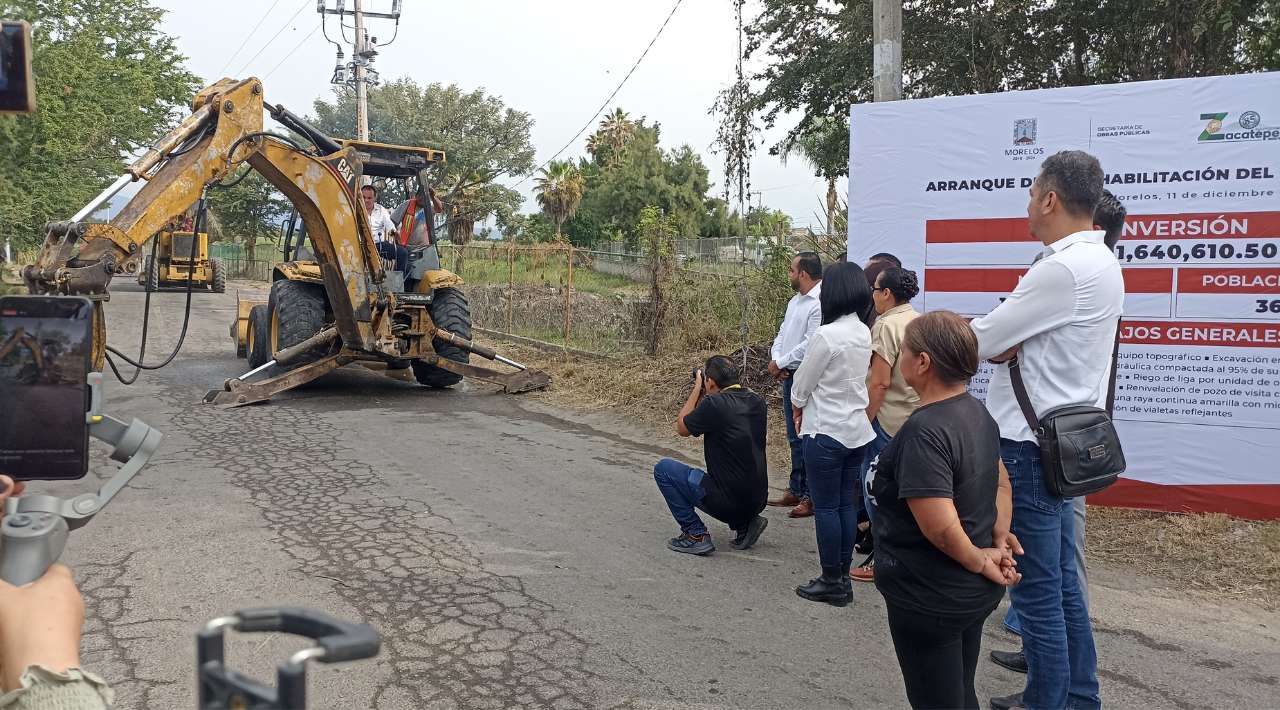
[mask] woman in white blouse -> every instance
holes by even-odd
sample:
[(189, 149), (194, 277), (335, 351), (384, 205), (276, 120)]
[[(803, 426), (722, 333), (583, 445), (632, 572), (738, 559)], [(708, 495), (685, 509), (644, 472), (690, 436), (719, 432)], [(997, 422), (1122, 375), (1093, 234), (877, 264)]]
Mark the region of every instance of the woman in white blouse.
[(869, 400), (866, 383), (871, 353), (871, 336), (864, 320), (871, 311), (872, 296), (862, 268), (852, 263), (837, 263), (825, 270), (820, 299), (821, 324), (809, 339), (805, 357), (793, 376), (791, 398), (802, 446), (813, 506), (821, 575), (795, 590), (802, 598), (843, 607), (852, 601), (852, 587), (849, 576), (856, 528), (855, 504), (864, 445), (876, 438), (865, 412)]

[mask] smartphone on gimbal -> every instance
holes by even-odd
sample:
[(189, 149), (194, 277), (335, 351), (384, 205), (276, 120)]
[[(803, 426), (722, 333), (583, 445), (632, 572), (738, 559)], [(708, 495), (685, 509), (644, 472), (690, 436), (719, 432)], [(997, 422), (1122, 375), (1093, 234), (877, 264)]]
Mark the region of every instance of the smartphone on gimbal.
[(35, 110), (35, 94), (31, 68), (31, 35), (30, 26), (27, 22), (5, 20), (0, 25), (0, 113), (29, 113)]
[(0, 472), (18, 480), (75, 480), (83, 477), (88, 470), (90, 389), (87, 380), (91, 362), (92, 345), (93, 303), (84, 297), (0, 296)]

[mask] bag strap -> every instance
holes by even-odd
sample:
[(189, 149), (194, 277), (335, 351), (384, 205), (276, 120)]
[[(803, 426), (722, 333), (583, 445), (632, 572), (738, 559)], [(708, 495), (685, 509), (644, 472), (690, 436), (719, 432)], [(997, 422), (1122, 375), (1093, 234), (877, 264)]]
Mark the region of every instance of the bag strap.
[(1122, 319), (1117, 321), (1116, 332), (1111, 359), (1111, 366), (1105, 410), (1109, 417), (1113, 415), (1118, 366), (1118, 352), (1121, 338), (1120, 337)]
[[(1040, 427), (1037, 415), (1031, 403), (1021, 374), (1018, 357), (1016, 354), (1008, 363), (1011, 384), (1017, 401), (1031, 430), (1035, 433)], [(1110, 360), (1110, 372), (1106, 403), (1106, 411), (1109, 416), (1113, 413), (1118, 364), (1118, 352), (1120, 344), (1121, 323), (1118, 319), (1112, 353)]]
[(1021, 374), (1018, 355), (1014, 355), (1008, 362), (1008, 368), (1012, 386), (1015, 396), (1030, 429), (1034, 433), (1040, 429), (1038, 418), (1031, 403)]

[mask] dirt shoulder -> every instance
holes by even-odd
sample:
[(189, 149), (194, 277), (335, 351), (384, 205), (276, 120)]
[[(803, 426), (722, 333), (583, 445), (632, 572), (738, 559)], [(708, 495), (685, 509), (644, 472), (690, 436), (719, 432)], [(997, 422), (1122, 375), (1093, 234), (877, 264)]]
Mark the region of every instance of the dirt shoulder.
[[(1280, 610), (1280, 521), (1249, 521), (1223, 515), (1177, 514), (1090, 506), (1086, 551), (1091, 565), (1103, 565), (1106, 576), (1130, 578), (1152, 592), (1177, 598), (1211, 599), (1255, 604), (1270, 611)], [(643, 357), (603, 360), (576, 358), (511, 342), (487, 339), (489, 344), (551, 374), (554, 382), (548, 391), (526, 395), (538, 401), (587, 413), (596, 412), (631, 421), (661, 444), (696, 455), (697, 448), (681, 441), (671, 431), (672, 418), (688, 393), (691, 371), (713, 353), (690, 353), (667, 356), (658, 365)], [(780, 491), (786, 484), (789, 462), (778, 391), (761, 378), (749, 376), (747, 384), (768, 399), (771, 405), (768, 453), (771, 485)]]

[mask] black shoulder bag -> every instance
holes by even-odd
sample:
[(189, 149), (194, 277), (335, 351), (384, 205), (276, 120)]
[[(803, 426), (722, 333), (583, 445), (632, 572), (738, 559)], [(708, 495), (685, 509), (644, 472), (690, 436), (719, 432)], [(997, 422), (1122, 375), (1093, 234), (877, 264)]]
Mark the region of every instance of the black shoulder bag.
[(1009, 367), (1011, 382), (1017, 401), (1040, 446), (1044, 484), (1056, 496), (1066, 498), (1083, 496), (1099, 492), (1111, 485), (1126, 468), (1126, 461), (1111, 416), (1113, 411), (1121, 327), (1117, 324), (1116, 338), (1111, 359), (1111, 370), (1105, 411), (1092, 405), (1074, 404), (1056, 407), (1038, 418), (1033, 408), (1022, 378), (1017, 356), (1010, 360)]

